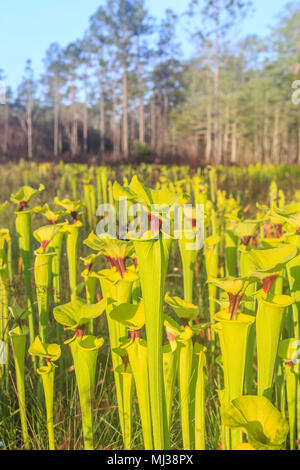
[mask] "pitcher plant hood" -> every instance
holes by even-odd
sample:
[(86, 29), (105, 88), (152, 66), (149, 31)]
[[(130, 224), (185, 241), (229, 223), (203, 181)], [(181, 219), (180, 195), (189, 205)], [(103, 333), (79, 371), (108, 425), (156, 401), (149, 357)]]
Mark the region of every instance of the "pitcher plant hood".
[(64, 326), (66, 330), (73, 330), (80, 329), (86, 325), (92, 319), (96, 318), (102, 314), (105, 310), (107, 302), (106, 301), (106, 297), (96, 304), (86, 304), (81, 300), (74, 300), (66, 304), (55, 307), (53, 311), (54, 317), (56, 321)]
[[(140, 204), (148, 220), (148, 224), (151, 223), (151, 229), (146, 230), (142, 233), (132, 231), (128, 233), (128, 238), (135, 241), (139, 241), (156, 239), (164, 228), (163, 220), (165, 220), (168, 224), (172, 222), (172, 209), (175, 204), (181, 205), (184, 201), (185, 197), (177, 194), (164, 185), (162, 189), (151, 189), (142, 184), (135, 175), (128, 187), (123, 187), (117, 182), (114, 183), (113, 188), (113, 196), (116, 201), (120, 201), (122, 198), (127, 200), (128, 206), (135, 204)], [(155, 222), (155, 227), (152, 226), (152, 222)]]
[(105, 256), (111, 268), (116, 268), (122, 277), (124, 276), (126, 269), (125, 262), (127, 258), (132, 256), (134, 252), (134, 248), (132, 243), (124, 240), (113, 239), (109, 237), (104, 235), (100, 238), (93, 232), (91, 232), (88, 237), (84, 240), (84, 244), (93, 250), (98, 252), (99, 255), (102, 254)]
[(185, 319), (189, 321), (194, 320), (199, 314), (199, 307), (176, 296), (172, 297), (171, 298), (167, 292), (165, 296), (165, 301), (175, 312), (179, 319)]
[(28, 352), (30, 354), (45, 359), (46, 363), (45, 365), (41, 365), (37, 371), (40, 375), (50, 373), (53, 367), (57, 367), (55, 363), (61, 356), (61, 347), (57, 344), (53, 343), (49, 344), (42, 342), (39, 336), (37, 336), (31, 346), (29, 347)]
[(39, 228), (33, 232), (34, 238), (40, 243), (40, 247), (36, 252), (40, 254), (47, 253), (49, 252), (50, 244), (53, 239), (58, 232), (59, 232), (63, 225), (59, 224), (60, 225), (46, 225)]
[(57, 211), (51, 210), (48, 204), (46, 203), (41, 207), (39, 212), (46, 217), (50, 224), (55, 224), (69, 212), (66, 211), (59, 210)]
[(221, 411), (223, 424), (231, 428), (241, 428), (246, 432), (249, 444), (257, 450), (281, 450), (284, 448), (288, 430), (288, 424), (281, 414), (268, 399), (262, 396), (242, 396), (222, 405)]
[(26, 208), (30, 200), (36, 195), (42, 192), (45, 188), (44, 184), (40, 184), (39, 188), (35, 189), (31, 187), (26, 185), (24, 186), (16, 193), (11, 194), (10, 200), (16, 204), (18, 205), (18, 211), (22, 211), (25, 207)]
[(229, 301), (229, 312), (233, 320), (237, 313), (241, 300), (244, 295), (246, 290), (250, 283), (255, 282), (256, 279), (251, 277), (237, 278), (232, 277), (228, 277), (223, 279), (215, 278), (209, 278), (207, 282), (216, 286), (220, 288), (225, 291), (228, 295)]
[(110, 313), (111, 318), (119, 322), (125, 326), (130, 330), (128, 331), (134, 331), (141, 330), (145, 324), (144, 304), (142, 298), (139, 304), (122, 303), (113, 307), (112, 311)]
[(82, 213), (82, 201), (80, 200), (73, 201), (69, 199), (65, 198), (66, 199), (61, 200), (57, 197), (55, 197), (54, 200), (54, 204), (58, 205), (62, 207), (66, 210), (67, 213), (71, 214), (72, 218), (73, 218), (74, 222), (76, 221), (78, 216)]

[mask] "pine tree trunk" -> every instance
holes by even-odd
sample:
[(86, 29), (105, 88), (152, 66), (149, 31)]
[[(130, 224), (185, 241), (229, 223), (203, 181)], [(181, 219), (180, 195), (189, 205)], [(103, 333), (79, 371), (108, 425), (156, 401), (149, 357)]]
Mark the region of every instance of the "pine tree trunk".
[(212, 147), (212, 146), (211, 125), (212, 121), (211, 104), (208, 100), (206, 114), (207, 118), (206, 135), (206, 146), (205, 153), (206, 163), (208, 163), (210, 162)]
[(216, 27), (215, 50), (215, 63), (214, 86), (214, 157), (217, 164), (221, 163), (220, 145), (219, 124), (219, 73), (220, 65), (219, 60), (220, 52), (219, 37), (220, 33), (219, 29), (220, 27), (219, 23), (220, 19), (219, 0), (215, 0), (215, 7), (216, 15), (215, 19)]
[(169, 137), (168, 120), (168, 115), (169, 107), (167, 91), (165, 90), (164, 89), (163, 102), (163, 148), (165, 153), (168, 146)]
[(130, 146), (131, 152), (134, 146), (135, 136), (135, 110), (134, 103), (130, 114), (131, 121), (130, 124)]
[(104, 92), (104, 85), (103, 64), (103, 46), (101, 46), (100, 49), (100, 56), (99, 60), (100, 66), (100, 72), (99, 76), (100, 84), (100, 129), (99, 127), (100, 135), (100, 153), (103, 155), (105, 151), (105, 113)]
[(28, 154), (28, 159), (31, 160), (33, 155), (32, 148), (32, 91), (31, 84), (28, 84), (27, 93), (26, 115), (27, 127), (27, 134)]
[(237, 163), (237, 122), (234, 120), (232, 127), (231, 152), (231, 161), (233, 164)]
[(142, 74), (142, 70), (140, 58), (140, 49), (139, 36), (137, 36), (137, 73), (138, 77), (139, 97), (139, 141), (140, 143), (144, 143), (145, 137), (145, 131), (144, 110), (144, 86)]
[(150, 105), (151, 117), (151, 147), (153, 151), (156, 151), (156, 115), (155, 98), (153, 94), (152, 93)]
[(279, 155), (279, 106), (277, 105), (275, 106), (274, 117), (273, 140), (272, 145), (272, 159), (275, 164), (278, 164), (280, 156)]
[(58, 78), (56, 75), (55, 79), (54, 90), (54, 156), (56, 157), (58, 156), (59, 148), (59, 107), (60, 103), (59, 88)]
[(112, 91), (112, 109), (111, 122), (112, 134), (113, 148), (113, 152), (115, 156), (120, 153), (119, 138), (120, 140), (119, 133), (119, 126), (116, 121), (116, 87), (114, 84)]
[(87, 71), (87, 67), (85, 67), (84, 80), (84, 106), (83, 127), (83, 151), (85, 155), (87, 154), (88, 134), (88, 96)]
[(75, 94), (76, 92), (75, 85), (72, 85), (71, 96), (72, 94), (72, 117), (71, 136), (71, 153), (74, 157), (77, 153), (77, 116), (75, 104)]
[(60, 156), (62, 154), (63, 146), (63, 138), (62, 129), (59, 129), (58, 127), (58, 152)]
[[(289, 150), (289, 135), (288, 124), (285, 119), (281, 119), (281, 134), (282, 138), (281, 142), (282, 152), (282, 161), (279, 163), (284, 163), (288, 164)], [(287, 111), (288, 110), (284, 109), (280, 112), (282, 116), (287, 116)]]
[(119, 155), (121, 153), (122, 139), (121, 135), (122, 127), (121, 121), (118, 121), (116, 124), (116, 154)]
[[(258, 158), (259, 142), (259, 129), (256, 123), (254, 126), (253, 147), (253, 162), (256, 163), (258, 162)], [(257, 115), (257, 112), (255, 112), (255, 115)]]
[[(145, 130), (144, 111), (144, 98), (143, 94), (141, 94), (140, 93), (139, 106), (139, 141), (142, 143), (146, 142), (145, 141)], [(143, 93), (143, 90), (139, 92), (141, 93)]]
[(226, 105), (225, 118), (224, 136), (223, 141), (223, 148), (222, 150), (223, 154), (223, 158), (224, 164), (227, 164), (228, 162), (228, 154), (229, 134), (230, 121), (229, 114), (229, 104), (228, 101)]
[(9, 121), (9, 109), (7, 101), (6, 100), (4, 107), (4, 125), (3, 144), (3, 154), (6, 155), (8, 150), (8, 139)]
[(123, 67), (123, 81), (122, 85), (123, 91), (123, 105), (122, 128), (122, 148), (123, 156), (127, 159), (129, 154), (128, 143), (128, 95), (127, 72), (127, 64), (126, 55), (125, 55)]
[(265, 109), (264, 123), (263, 134), (263, 162), (264, 164), (268, 164), (269, 162), (269, 139), (268, 132), (269, 134), (268, 122), (268, 118), (266, 112), (266, 107)]
[(159, 107), (157, 117), (157, 136), (156, 151), (158, 155), (161, 155), (162, 151), (163, 135), (163, 121), (161, 107)]
[(299, 116), (298, 127), (298, 140), (297, 144), (298, 149), (296, 150), (298, 150), (297, 154), (298, 158), (297, 159), (297, 163), (300, 164), (300, 118)]

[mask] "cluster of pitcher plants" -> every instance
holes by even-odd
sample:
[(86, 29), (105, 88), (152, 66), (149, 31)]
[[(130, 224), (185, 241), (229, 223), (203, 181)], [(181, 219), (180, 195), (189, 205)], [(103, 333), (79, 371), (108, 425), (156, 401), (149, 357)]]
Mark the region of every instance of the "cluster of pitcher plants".
[[(46, 191), (42, 184), (38, 187), (24, 186), (0, 206), (4, 215), (9, 204), (14, 204), (15, 230), (17, 237), (19, 275), (22, 279), (25, 294), (22, 303), (18, 304), (11, 288), (14, 278), (11, 233), (6, 227), (0, 228), (0, 388), (5, 389), (12, 380), (17, 399), (21, 433), (19, 446), (29, 450), (32, 446), (32, 427), (27, 415), (25, 368), (29, 366), (38, 377), (36, 397), (44, 413), (50, 451), (57, 447), (54, 407), (58, 369), (66, 367), (62, 352), (68, 344), (73, 363), (80, 403), (83, 449), (95, 449), (95, 420), (94, 413), (96, 372), (99, 365), (99, 350), (107, 343), (113, 366), (115, 401), (118, 411), (118, 423), (124, 449), (133, 449), (133, 426), (139, 426), (145, 450), (173, 448), (172, 431), (177, 411), (173, 403), (178, 402), (182, 447), (186, 450), (204, 450), (208, 448), (209, 402), (214, 401), (219, 426), (214, 427), (218, 449), (273, 450), (296, 449), (300, 441), (300, 410), (296, 400), (299, 393), (300, 321), (300, 204), (297, 200), (286, 203), (284, 194), (273, 181), (265, 206), (259, 203), (250, 216), (233, 196), (217, 189), (217, 174), (214, 168), (208, 169), (206, 182), (200, 171), (191, 178), (168, 178), (160, 174), (153, 189), (146, 187), (137, 176), (121, 183), (109, 179), (105, 167), (98, 170), (95, 186), (89, 173), (82, 180), (82, 198), (78, 200), (78, 174), (69, 173), (74, 198), (56, 198), (43, 205), (34, 205)], [(97, 203), (118, 205), (121, 198), (127, 198), (128, 213), (132, 204), (140, 203), (147, 217), (157, 228), (155, 237), (150, 230), (139, 237), (113, 238), (97, 230)], [(200, 235), (193, 210), (181, 238), (163, 236), (162, 213), (151, 213), (152, 204), (171, 205), (202, 204), (204, 208), (204, 225), (200, 228), (203, 245), (191, 250), (189, 242)], [(165, 287), (171, 250), (178, 250), (180, 261), (177, 270), (182, 270), (176, 290), (169, 293)], [(32, 218), (44, 216), (45, 224), (32, 231)], [(62, 284), (62, 269), (65, 262), (68, 270), (68, 287)], [(133, 406), (138, 402), (139, 422), (133, 424)], [(101, 316), (106, 317), (100, 332), (96, 319)], [(55, 321), (56, 337), (49, 333), (49, 326)], [(205, 269), (205, 280), (199, 277), (200, 266)], [(99, 259), (107, 264), (99, 270)], [(86, 256), (80, 257), (83, 248)]]

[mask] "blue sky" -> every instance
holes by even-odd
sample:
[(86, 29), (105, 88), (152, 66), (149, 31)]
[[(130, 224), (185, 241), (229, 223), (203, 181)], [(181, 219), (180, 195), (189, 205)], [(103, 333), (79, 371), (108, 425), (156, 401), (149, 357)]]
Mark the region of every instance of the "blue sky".
[[(42, 60), (46, 50), (50, 43), (55, 41), (65, 46), (71, 41), (82, 36), (88, 25), (88, 20), (90, 16), (105, 0), (53, 0), (49, 1), (33, 0), (4, 0), (1, 7), (0, 42), (0, 68), (4, 69), (7, 76), (7, 83), (15, 90), (22, 79), (25, 63), (28, 58), (32, 59), (36, 79), (43, 71), (43, 65)], [(253, 15), (244, 20), (235, 33), (241, 37), (251, 33), (262, 35), (267, 34), (270, 26), (276, 22), (279, 12), (283, 11), (287, 0), (254, 0), (255, 11)], [(178, 15), (187, 9), (189, 0), (145, 0), (149, 10), (154, 17), (162, 18), (166, 8), (172, 8)], [(183, 41), (182, 46), (185, 54), (189, 54), (190, 50), (187, 39), (188, 32), (181, 26), (180, 35)]]

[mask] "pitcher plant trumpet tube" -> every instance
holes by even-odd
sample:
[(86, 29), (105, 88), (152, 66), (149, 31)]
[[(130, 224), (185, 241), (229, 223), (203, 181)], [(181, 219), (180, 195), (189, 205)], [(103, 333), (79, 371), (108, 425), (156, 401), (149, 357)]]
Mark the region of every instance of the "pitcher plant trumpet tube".
[(194, 391), (195, 399), (195, 410), (194, 414), (195, 418), (195, 450), (205, 450), (205, 435), (206, 437), (205, 428), (205, 396), (206, 376), (204, 370), (206, 366), (206, 354), (207, 348), (202, 345), (198, 343), (194, 343), (193, 360), (194, 381), (195, 393)]
[(195, 381), (198, 374), (198, 367), (195, 366), (196, 358), (194, 355), (194, 336), (209, 325), (207, 324), (199, 324), (192, 327), (192, 323), (199, 313), (199, 308), (195, 305), (187, 302), (177, 297), (171, 297), (166, 293), (165, 301), (175, 312), (183, 326), (178, 325), (175, 321), (165, 315), (165, 324), (170, 344), (178, 344), (178, 377), (180, 400), (181, 424), (182, 428), (183, 446), (185, 450), (190, 450), (194, 449), (195, 427), (194, 421), (195, 417), (191, 407), (195, 406), (195, 399), (196, 388)]
[(29, 314), (28, 318), (30, 342), (33, 342), (35, 337), (35, 333), (33, 301), (31, 285), (31, 265), (32, 259), (31, 226), (31, 218), (33, 213), (40, 210), (39, 208), (33, 209), (28, 209), (28, 204), (31, 199), (45, 189), (44, 185), (41, 184), (37, 190), (29, 186), (24, 186), (15, 194), (11, 195), (10, 200), (17, 205), (17, 209), (15, 213), (16, 217), (16, 230), (18, 237), (19, 250), (21, 255), (24, 277), (25, 283), (26, 297)]
[(132, 289), (133, 283), (139, 278), (136, 274), (127, 270), (121, 275), (116, 268), (112, 268), (99, 271), (98, 274), (102, 291), (102, 295), (111, 300), (107, 303), (106, 314), (108, 323), (110, 342), (112, 353), (112, 357), (116, 387), (120, 424), (125, 445), (125, 430), (124, 415), (122, 395), (122, 385), (120, 382), (121, 376), (117, 372), (117, 368), (122, 365), (122, 359), (115, 351), (119, 346), (120, 338), (126, 336), (126, 328), (123, 324), (112, 319), (111, 314), (112, 309), (117, 305), (130, 302), (132, 293)]
[(12, 348), (15, 366), (16, 378), (17, 393), (18, 397), (19, 407), (21, 422), (23, 441), (25, 449), (29, 449), (30, 445), (30, 440), (29, 438), (27, 421), (26, 410), (25, 383), (24, 371), (25, 367), (25, 357), (26, 341), (29, 331), (28, 327), (21, 322), (20, 326), (17, 326), (11, 330), (10, 330), (9, 334), (11, 341)]
[(258, 394), (263, 395), (271, 399), (273, 379), (275, 365), (279, 342), (282, 330), (284, 316), (289, 306), (293, 304), (293, 300), (290, 296), (284, 295), (274, 295), (270, 293), (273, 284), (278, 274), (283, 268), (284, 264), (291, 260), (296, 255), (297, 251), (295, 246), (286, 244), (282, 244), (279, 248), (259, 249), (249, 251), (249, 255), (257, 269), (250, 274), (257, 277), (261, 281), (263, 285), (257, 296), (258, 306), (256, 320), (257, 356), (258, 366)]
[(298, 340), (295, 338), (288, 338), (280, 342), (278, 350), (278, 355), (284, 362), (284, 370), (286, 390), (287, 400), (289, 431), (290, 450), (296, 450), (297, 424), (297, 411), (298, 405), (297, 396), (297, 392), (299, 381), (299, 366), (297, 354)]
[(50, 290), (52, 285), (52, 260), (55, 255), (54, 250), (49, 247), (51, 241), (59, 231), (60, 227), (56, 225), (49, 225), (38, 228), (34, 233), (34, 237), (40, 242), (40, 248), (35, 251), (35, 255), (34, 272), (36, 289), (39, 315), (39, 332), (42, 342), (47, 342), (47, 336), (49, 317)]
[[(242, 298), (251, 280), (248, 278), (227, 278), (223, 279), (209, 279), (209, 282), (214, 284), (227, 292), (229, 299), (229, 308), (222, 310), (215, 315), (216, 324), (215, 329), (218, 333), (220, 342), (223, 362), (224, 382), (224, 400), (227, 402), (236, 398), (243, 394), (244, 386), (245, 369), (249, 336), (252, 326), (255, 322), (255, 318), (249, 315), (245, 315), (239, 311), (239, 306)], [(227, 446), (231, 449), (240, 442), (240, 432), (233, 431), (227, 434), (226, 441)]]
[[(62, 247), (64, 236), (63, 230), (59, 230), (52, 239), (49, 244), (49, 248), (53, 248), (55, 255), (52, 259), (52, 272), (53, 294), (54, 306), (61, 304), (61, 257)], [(59, 222), (68, 212), (64, 210), (59, 210), (57, 211), (51, 210), (48, 204), (46, 204), (40, 209), (40, 213), (46, 217), (50, 225), (59, 225), (61, 229), (67, 222)], [(57, 340), (60, 345), (62, 338), (62, 326), (57, 323)], [(60, 360), (60, 364), (63, 365), (63, 358), (61, 355)]]
[(96, 366), (98, 351), (104, 342), (104, 338), (98, 338), (92, 335), (85, 335), (84, 330), (90, 321), (103, 313), (106, 306), (106, 298), (96, 304), (89, 305), (78, 299), (67, 304), (55, 307), (53, 311), (55, 319), (64, 326), (66, 330), (75, 330), (75, 335), (64, 343), (69, 344), (73, 358), (82, 414), (82, 424), (85, 450), (90, 450), (94, 449), (93, 414), (93, 408)]
[[(184, 300), (193, 303), (193, 286), (195, 265), (199, 249), (200, 249), (204, 234), (200, 232), (200, 229), (196, 230), (196, 209), (191, 209), (188, 214), (185, 210), (182, 231), (182, 236), (178, 240), (179, 249), (183, 268), (184, 296)], [(192, 249), (192, 244), (195, 245)]]
[[(59, 230), (54, 236), (51, 241), (49, 245), (54, 250), (56, 255), (52, 261), (53, 287), (53, 292), (55, 306), (59, 304), (61, 300), (61, 257), (62, 245), (64, 234), (63, 230)], [(49, 205), (45, 204), (40, 210), (40, 213), (46, 217), (50, 225), (58, 225), (62, 227), (68, 222), (59, 222), (68, 212), (64, 210), (55, 211), (50, 209)]]
[(55, 442), (53, 418), (54, 385), (55, 371), (56, 366), (54, 361), (58, 360), (61, 354), (61, 349), (59, 345), (55, 344), (47, 344), (42, 342), (38, 335), (28, 350), (29, 354), (37, 356), (40, 358), (45, 360), (46, 364), (41, 365), (37, 370), (38, 374), (42, 377), (42, 379), (46, 409), (47, 424), (48, 434), (49, 450), (55, 450)]
[(126, 327), (120, 323), (111, 319), (111, 312), (114, 306), (131, 301), (133, 286), (139, 279), (137, 273), (126, 266), (126, 259), (130, 257), (133, 253), (133, 244), (123, 240), (111, 239), (106, 235), (100, 236), (95, 235), (92, 231), (84, 242), (88, 247), (97, 252), (97, 256), (104, 255), (110, 265), (110, 269), (104, 269), (95, 274), (99, 279), (103, 296), (111, 300), (107, 304), (106, 313), (108, 324), (112, 358), (114, 370), (120, 425), (124, 443), (127, 447), (128, 441), (126, 436), (124, 419), (125, 416), (123, 407), (121, 375), (117, 372), (123, 365), (121, 356), (115, 352), (119, 346), (119, 340), (126, 335)]
[(132, 179), (128, 188), (122, 187), (115, 181), (113, 191), (115, 200), (125, 197), (127, 201), (141, 203), (144, 211), (155, 223), (158, 238), (153, 238), (150, 232), (139, 234), (142, 236), (137, 238), (133, 235), (134, 245), (139, 268), (141, 287), (145, 310), (147, 342), (149, 358), (149, 379), (152, 423), (153, 427), (154, 446), (156, 450), (169, 448), (169, 434), (167, 422), (163, 375), (163, 358), (162, 341), (163, 319), (163, 304), (164, 286), (170, 249), (172, 240), (167, 238), (163, 238), (160, 231), (162, 220), (159, 214), (151, 214), (151, 206), (165, 204), (171, 206), (178, 200), (177, 196), (166, 188), (159, 190), (154, 190), (144, 187), (135, 175)]
[[(111, 319), (120, 323), (126, 328), (130, 335), (129, 340), (125, 337), (121, 339), (119, 348), (115, 348), (115, 353), (122, 357), (124, 366), (128, 360), (134, 379), (139, 406), (142, 428), (143, 432), (144, 446), (146, 450), (153, 450), (153, 438), (151, 418), (148, 371), (148, 362), (147, 345), (146, 341), (141, 338), (141, 330), (145, 323), (144, 306), (142, 301), (138, 304), (133, 304), (123, 303), (115, 306), (111, 312)], [(129, 429), (129, 423), (124, 419), (124, 429)], [(121, 383), (123, 389), (125, 385)], [(124, 412), (124, 418), (127, 417)]]
[[(204, 244), (204, 250), (205, 262), (207, 278), (216, 278), (218, 274), (218, 245), (220, 241), (220, 236), (214, 235), (205, 239)], [(215, 301), (217, 289), (216, 291), (216, 285), (210, 284), (208, 285), (209, 307), (210, 322), (213, 326), (215, 320), (214, 316), (216, 312), (216, 305)], [(215, 346), (215, 333), (213, 328), (211, 328), (211, 337), (213, 351)]]
[(54, 203), (61, 206), (65, 208), (67, 212), (72, 216), (73, 223), (64, 226), (60, 229), (66, 234), (66, 246), (68, 263), (69, 271), (69, 281), (71, 296), (71, 300), (76, 300), (77, 296), (77, 269), (78, 251), (79, 233), (82, 226), (82, 222), (77, 217), (82, 213), (81, 209), (82, 205), (81, 201), (70, 201), (69, 199), (59, 200), (56, 196), (54, 199)]

